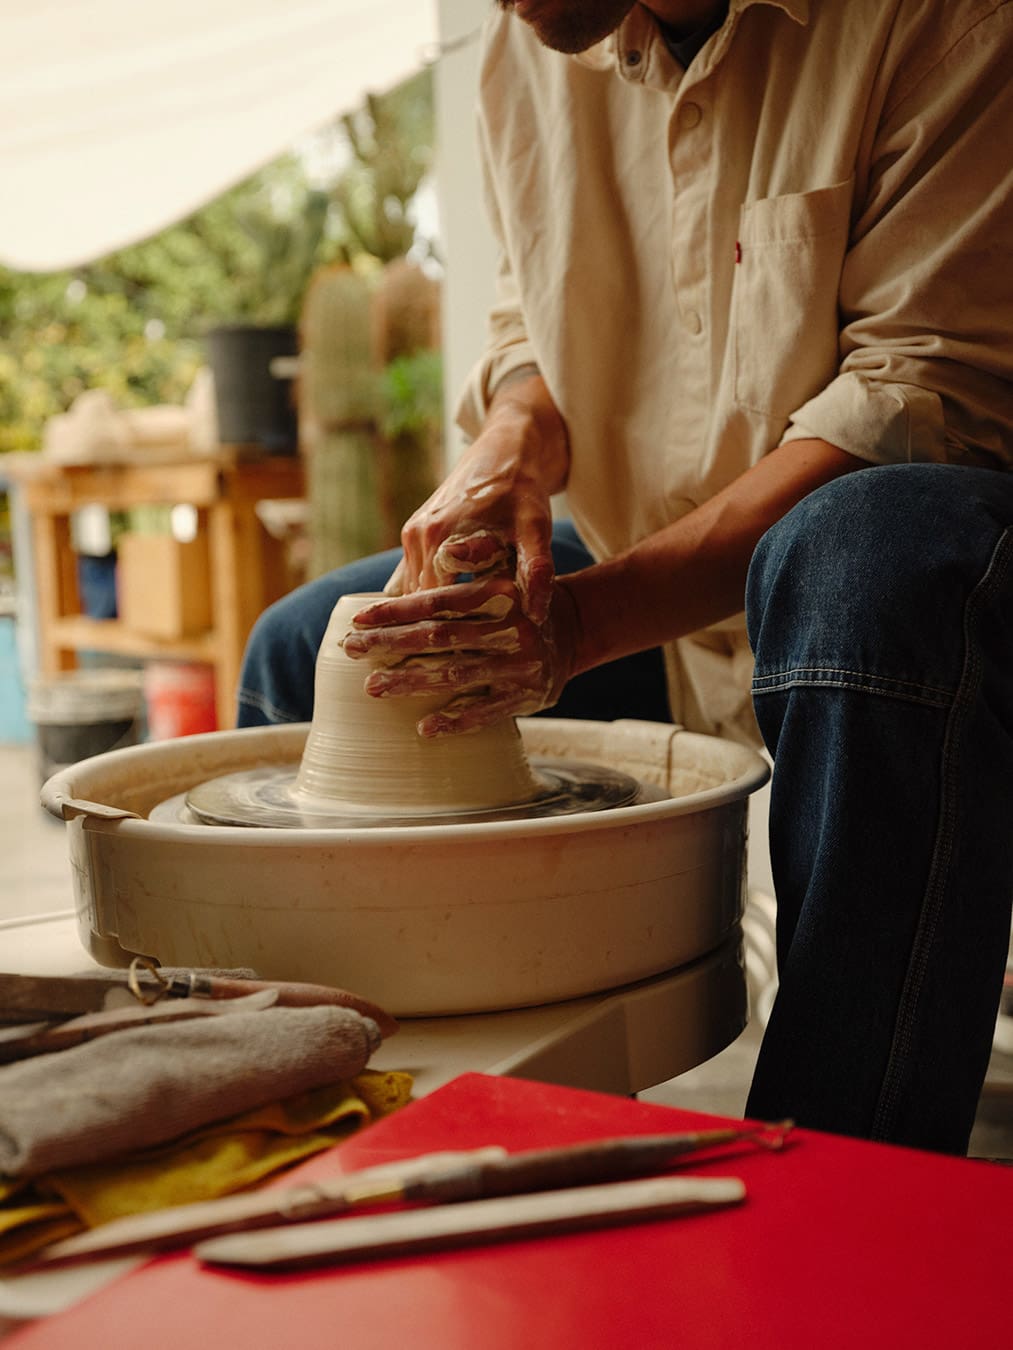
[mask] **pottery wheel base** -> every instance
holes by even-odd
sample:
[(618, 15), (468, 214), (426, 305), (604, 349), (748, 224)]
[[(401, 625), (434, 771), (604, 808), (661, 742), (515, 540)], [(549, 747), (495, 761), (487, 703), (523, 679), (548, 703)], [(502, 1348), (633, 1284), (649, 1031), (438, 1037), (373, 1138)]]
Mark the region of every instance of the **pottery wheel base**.
[(533, 759), (530, 764), (540, 788), (533, 797), (521, 803), (473, 812), (447, 811), (408, 815), (368, 810), (347, 802), (307, 796), (294, 790), (299, 764), (260, 767), (213, 778), (190, 789), (185, 796), (185, 807), (193, 819), (207, 825), (310, 829), (339, 829), (478, 822), (558, 816), (606, 810), (664, 798), (668, 794), (642, 785), (624, 772), (592, 764)]
[[(400, 819), (383, 828), (242, 828), (196, 824), (184, 798), (199, 785), (235, 773), (300, 763), (308, 733), (306, 725), (277, 725), (151, 742), (95, 756), (53, 776), (42, 791), (46, 808), (67, 823), (79, 928), (87, 948), (105, 965), (128, 966), (136, 953), (156, 958), (164, 966), (255, 968), (264, 979), (334, 985), (355, 990), (402, 1019), (499, 1012), (578, 999), (691, 966), (721, 948), (741, 919), (748, 797), (770, 773), (759, 755), (743, 746), (660, 724), (535, 718), (519, 725), (527, 763), (544, 774), (553, 763), (598, 765), (660, 788), (663, 799), (568, 815), (531, 818), (539, 806), (523, 805), (514, 819), (450, 823), (436, 815), (419, 827)], [(689, 1020), (694, 1025), (714, 1006), (703, 989)], [(610, 1027), (590, 1037), (595, 1046), (613, 1042)]]

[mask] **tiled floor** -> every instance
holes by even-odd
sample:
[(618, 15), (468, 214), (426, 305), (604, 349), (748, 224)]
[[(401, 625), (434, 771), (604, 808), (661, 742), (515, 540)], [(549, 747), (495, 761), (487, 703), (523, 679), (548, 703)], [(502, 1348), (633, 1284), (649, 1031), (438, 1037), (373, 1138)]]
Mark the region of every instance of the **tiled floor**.
[[(16, 931), (21, 959), (27, 951), (39, 954), (34, 968), (43, 971), (80, 969), (91, 963), (60, 918), (71, 914), (73, 903), (63, 824), (48, 816), (38, 804), (38, 774), (32, 748), (0, 746), (0, 879), (0, 971), (6, 967), (3, 958), (5, 939), (11, 946)], [(641, 1094), (642, 1099), (741, 1118), (761, 1034), (755, 1022), (722, 1054), (684, 1075)], [(998, 1055), (994, 1056), (970, 1150), (973, 1156), (1013, 1160), (1013, 1057)]]

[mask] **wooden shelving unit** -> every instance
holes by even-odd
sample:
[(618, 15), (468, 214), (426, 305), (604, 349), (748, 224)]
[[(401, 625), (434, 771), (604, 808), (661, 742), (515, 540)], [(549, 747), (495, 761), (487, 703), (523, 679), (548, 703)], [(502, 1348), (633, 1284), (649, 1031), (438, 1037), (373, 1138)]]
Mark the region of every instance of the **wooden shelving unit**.
[[(75, 667), (79, 651), (94, 650), (141, 658), (174, 659), (208, 663), (214, 668), (218, 722), (221, 729), (234, 725), (235, 696), (244, 644), (257, 615), (289, 587), (282, 546), (266, 532), (255, 510), (260, 500), (300, 498), (304, 492), (303, 464), (298, 457), (258, 455), (248, 447), (225, 446), (215, 457), (172, 464), (126, 464), (91, 466), (57, 466), (36, 457), (17, 474), (30, 518), (36, 587), (38, 660), (43, 675)], [(209, 631), (165, 643), (131, 631), (118, 620), (94, 620), (82, 614), (75, 555), (71, 540), (71, 515), (81, 507), (96, 503), (116, 511), (144, 505), (191, 504), (199, 510), (200, 528), (208, 533), (212, 623)]]

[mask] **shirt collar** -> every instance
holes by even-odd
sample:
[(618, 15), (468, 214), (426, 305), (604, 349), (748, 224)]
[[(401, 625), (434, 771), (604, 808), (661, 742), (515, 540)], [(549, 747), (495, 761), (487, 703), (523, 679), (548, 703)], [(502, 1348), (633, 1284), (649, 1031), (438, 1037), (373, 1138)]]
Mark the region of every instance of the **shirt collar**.
[(757, 4), (768, 4), (781, 9), (794, 20), (803, 25), (808, 25), (811, 4), (811, 0), (732, 0), (731, 7), (732, 13), (740, 13)]
[[(622, 66), (622, 52), (642, 47), (648, 39), (648, 32), (652, 36), (658, 32), (653, 18), (641, 4), (637, 4), (615, 32), (594, 46), (574, 58), (583, 65), (600, 70)], [(796, 22), (806, 26), (809, 20), (811, 0), (731, 0), (729, 17), (734, 18), (755, 5), (769, 5), (780, 9)]]

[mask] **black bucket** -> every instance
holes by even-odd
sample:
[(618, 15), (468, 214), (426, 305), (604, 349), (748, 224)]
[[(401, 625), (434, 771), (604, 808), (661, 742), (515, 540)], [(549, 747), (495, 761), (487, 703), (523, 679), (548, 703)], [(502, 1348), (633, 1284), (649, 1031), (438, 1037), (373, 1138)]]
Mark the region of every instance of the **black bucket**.
[(205, 348), (214, 379), (219, 441), (224, 444), (256, 444), (270, 453), (291, 454), (297, 449), (297, 420), (291, 376), (275, 374), (271, 367), (277, 358), (292, 358), (298, 351), (297, 332), (294, 326), (264, 327), (237, 326), (216, 328), (207, 334)]
[(143, 721), (144, 702), (141, 671), (110, 669), (77, 670), (34, 680), (28, 696), (27, 716), (35, 724), (40, 780), (44, 782), (55, 773), (84, 758), (137, 743)]

